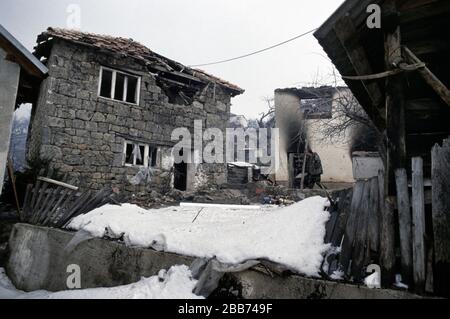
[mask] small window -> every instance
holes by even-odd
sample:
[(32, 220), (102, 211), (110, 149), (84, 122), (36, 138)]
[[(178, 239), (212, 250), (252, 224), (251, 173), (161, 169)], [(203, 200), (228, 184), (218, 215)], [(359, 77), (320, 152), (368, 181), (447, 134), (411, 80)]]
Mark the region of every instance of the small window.
[(156, 167), (157, 163), (157, 148), (153, 147), (151, 147), (150, 150), (150, 166), (152, 167)]
[(126, 102), (136, 104), (137, 98), (137, 94), (138, 78), (132, 77), (128, 77), (127, 80), (128, 80), (127, 89)]
[(102, 73), (101, 83), (100, 88), (100, 96), (108, 98), (111, 98), (112, 78), (112, 71), (111, 71), (104, 69)]
[(139, 101), (140, 77), (135, 76), (122, 72), (102, 67), (100, 73), (99, 96), (106, 98), (134, 104), (138, 104)]
[(124, 166), (134, 166), (153, 167), (157, 167), (157, 155), (158, 149), (149, 145), (135, 142), (126, 141), (124, 148)]

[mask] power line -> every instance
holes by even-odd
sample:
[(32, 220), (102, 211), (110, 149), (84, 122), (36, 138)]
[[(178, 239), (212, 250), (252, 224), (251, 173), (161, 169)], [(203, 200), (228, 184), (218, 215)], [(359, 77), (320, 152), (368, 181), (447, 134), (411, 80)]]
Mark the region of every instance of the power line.
[(240, 59), (244, 58), (261, 53), (280, 46), (305, 36), (317, 30), (319, 28), (316, 28), (311, 30), (284, 41), (268, 47), (246, 54), (236, 57), (228, 59), (203, 64), (191, 65), (188, 67), (199, 67), (213, 65), (220, 64)]

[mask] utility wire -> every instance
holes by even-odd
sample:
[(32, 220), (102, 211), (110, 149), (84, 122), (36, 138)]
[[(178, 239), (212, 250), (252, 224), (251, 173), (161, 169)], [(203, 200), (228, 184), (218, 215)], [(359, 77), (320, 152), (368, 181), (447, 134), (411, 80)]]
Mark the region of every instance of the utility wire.
[(317, 30), (319, 28), (314, 29), (306, 32), (284, 41), (268, 47), (246, 54), (236, 57), (219, 61), (202, 64), (192, 65), (188, 66), (193, 68), (195, 67), (199, 67), (213, 65), (220, 64), (240, 59), (244, 58), (261, 53), (262, 52), (275, 48), (290, 42), (305, 36)]

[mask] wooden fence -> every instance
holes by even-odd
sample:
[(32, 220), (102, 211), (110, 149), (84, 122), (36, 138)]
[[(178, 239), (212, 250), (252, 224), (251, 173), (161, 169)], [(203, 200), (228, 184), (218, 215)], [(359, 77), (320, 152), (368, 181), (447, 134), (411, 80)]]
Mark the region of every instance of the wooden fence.
[[(450, 296), (450, 139), (446, 139), (441, 146), (435, 145), (432, 150), (432, 161), (431, 184), (424, 182), (423, 159), (417, 156), (411, 159), (412, 169), (410, 173), (411, 178), (409, 183), (406, 169), (395, 170), (396, 191), (397, 197), (388, 196), (385, 191), (384, 173), (380, 171), (377, 177), (365, 180), (358, 180), (355, 184), (350, 199), (344, 199), (338, 208), (333, 209), (327, 227), (326, 241), (337, 247), (341, 247), (340, 252), (327, 256), (325, 275), (329, 276), (336, 270), (342, 271), (347, 278), (359, 283), (366, 275), (366, 267), (371, 264), (379, 264), (381, 272), (381, 283), (383, 287), (393, 287), (396, 274), (401, 274), (403, 283), (407, 284), (410, 289), (418, 293), (433, 293), (443, 296)], [(424, 196), (430, 192), (432, 196)]]
[(108, 203), (118, 203), (110, 188), (105, 188), (96, 193), (91, 191), (79, 192), (78, 187), (48, 178), (44, 177), (38, 177), (35, 185), (29, 184), (27, 187), (21, 215), (21, 220), (28, 223), (45, 226), (60, 228), (64, 227), (73, 217), (86, 213), (96, 208)]

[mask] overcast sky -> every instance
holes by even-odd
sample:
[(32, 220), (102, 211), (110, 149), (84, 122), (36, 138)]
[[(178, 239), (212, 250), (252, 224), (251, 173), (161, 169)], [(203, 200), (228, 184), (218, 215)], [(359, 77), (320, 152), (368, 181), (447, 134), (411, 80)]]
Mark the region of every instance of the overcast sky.
[[(29, 49), (33, 48), (37, 35), (49, 26), (67, 27), (67, 9), (70, 4), (78, 4), (81, 9), (81, 31), (133, 38), (158, 53), (187, 65), (200, 64), (234, 57), (278, 43), (319, 26), (335, 11), (344, 0), (282, 0), (272, 1), (250, 0), (83, 0), (41, 0), (37, 1), (21, 0), (0, 0), (0, 23), (5, 27)], [(331, 64), (315, 39), (312, 34), (261, 54), (240, 60), (218, 65), (201, 67), (206, 71), (238, 85), (246, 90), (244, 94), (233, 99), (232, 112), (254, 118), (267, 107), (262, 98), (272, 96), (276, 88), (300, 86), (312, 82), (317, 76), (324, 77), (330, 74)]]

